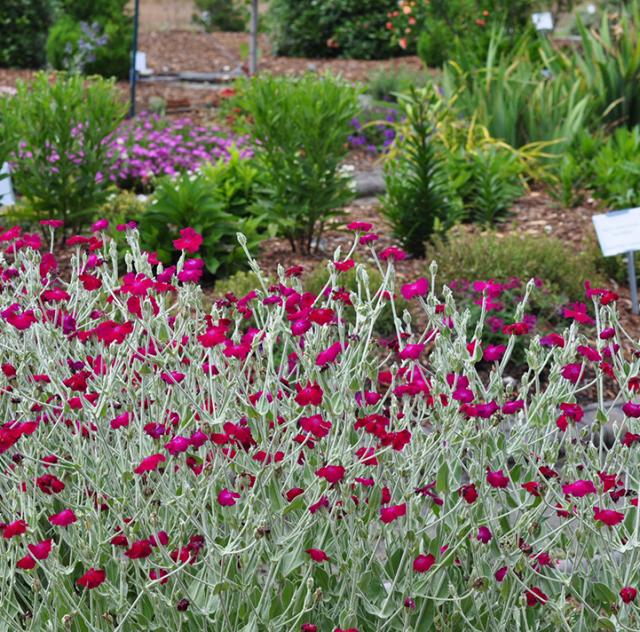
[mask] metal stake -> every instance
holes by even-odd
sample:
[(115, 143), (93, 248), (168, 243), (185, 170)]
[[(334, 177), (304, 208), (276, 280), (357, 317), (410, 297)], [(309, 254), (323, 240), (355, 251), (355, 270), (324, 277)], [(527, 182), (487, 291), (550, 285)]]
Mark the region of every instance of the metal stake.
[(130, 84), (131, 92), (129, 117), (134, 118), (136, 111), (136, 84), (137, 80), (136, 61), (138, 41), (139, 11), (139, 0), (135, 0), (132, 48), (130, 72)]
[(250, 20), (250, 44), (249, 67), (249, 74), (253, 76), (257, 73), (258, 57), (258, 0), (252, 0)]
[(627, 253), (627, 258), (628, 276), (631, 296), (632, 308), (632, 313), (637, 316), (639, 312), (638, 297), (638, 293), (636, 272), (635, 265), (635, 251), (631, 251)]

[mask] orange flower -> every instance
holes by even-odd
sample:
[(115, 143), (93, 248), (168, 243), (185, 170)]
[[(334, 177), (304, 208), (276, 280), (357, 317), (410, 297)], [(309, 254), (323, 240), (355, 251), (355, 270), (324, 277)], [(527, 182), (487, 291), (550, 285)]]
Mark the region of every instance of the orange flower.
[(401, 47), (404, 51), (407, 47), (407, 42), (406, 38), (401, 38), (399, 41), (400, 48)]

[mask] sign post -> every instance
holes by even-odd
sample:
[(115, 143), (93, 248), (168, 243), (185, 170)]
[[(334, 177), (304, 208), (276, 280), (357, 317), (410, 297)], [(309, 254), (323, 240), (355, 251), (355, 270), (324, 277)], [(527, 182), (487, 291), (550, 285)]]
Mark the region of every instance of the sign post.
[(604, 256), (612, 256), (626, 253), (627, 259), (627, 267), (633, 314), (639, 314), (637, 279), (635, 264), (635, 252), (640, 249), (640, 208), (632, 208), (593, 216), (593, 222), (601, 249)]

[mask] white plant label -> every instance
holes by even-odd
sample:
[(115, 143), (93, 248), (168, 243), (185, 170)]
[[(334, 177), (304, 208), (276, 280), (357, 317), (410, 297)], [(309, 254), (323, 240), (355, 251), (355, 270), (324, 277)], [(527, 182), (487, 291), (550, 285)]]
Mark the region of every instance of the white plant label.
[(604, 256), (611, 256), (640, 250), (640, 207), (592, 216), (593, 221), (601, 249)]
[(7, 206), (15, 204), (15, 198), (9, 173), (9, 167), (8, 163), (4, 163), (0, 169), (0, 207)]

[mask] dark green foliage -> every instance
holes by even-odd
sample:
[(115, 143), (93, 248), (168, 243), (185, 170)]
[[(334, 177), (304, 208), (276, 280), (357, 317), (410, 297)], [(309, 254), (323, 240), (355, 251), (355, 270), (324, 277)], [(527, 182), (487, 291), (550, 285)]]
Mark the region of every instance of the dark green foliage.
[(200, 13), (194, 14), (193, 19), (195, 23), (201, 25), (208, 32), (214, 31), (235, 32), (241, 32), (245, 30), (248, 18), (248, 12), (239, 0), (195, 0), (196, 7), (199, 9)]
[(52, 68), (100, 75), (125, 80), (129, 77), (133, 28), (132, 19), (128, 12), (128, 2), (124, 0), (101, 0), (97, 2), (85, 2), (81, 0), (63, 0), (59, 18), (51, 29), (46, 43), (47, 59)]
[(472, 152), (462, 152), (459, 159), (453, 161), (452, 167), (457, 175), (461, 175), (458, 191), (462, 197), (470, 218), (476, 223), (490, 225), (505, 218), (513, 203), (523, 193), (522, 176), (522, 165), (511, 150), (498, 145), (489, 145)]
[(410, 94), (400, 99), (401, 112), (406, 116), (407, 125), (403, 128), (403, 135), (397, 142), (397, 153), (385, 164), (385, 178), (387, 193), (383, 203), (383, 213), (390, 223), (395, 237), (399, 239), (405, 249), (414, 256), (424, 255), (425, 244), (435, 233), (445, 231), (462, 217), (462, 203), (453, 190), (445, 162), (437, 144), (434, 113), (430, 106), (437, 101), (432, 87), (422, 90), (412, 90)]
[(249, 167), (243, 164), (229, 167), (222, 162), (207, 169), (202, 175), (192, 176), (185, 174), (174, 180), (168, 178), (160, 180), (155, 193), (155, 200), (141, 219), (140, 226), (141, 238), (146, 248), (156, 251), (160, 260), (169, 263), (176, 260), (179, 254), (173, 246), (173, 240), (178, 239), (180, 229), (191, 227), (203, 236), (204, 240), (198, 255), (204, 260), (207, 271), (213, 276), (225, 276), (247, 265), (246, 257), (237, 240), (237, 233), (243, 233), (247, 240), (247, 249), (255, 253), (261, 241), (270, 233), (266, 218), (257, 214), (254, 205), (256, 180), (247, 175)]
[(86, 80), (78, 75), (58, 75), (53, 82), (47, 74), (41, 73), (30, 83), (18, 82), (16, 97), (0, 99), (0, 136), (10, 153), (13, 181), (17, 190), (36, 214), (36, 219), (62, 218), (69, 227), (78, 228), (89, 221), (108, 193), (106, 146), (102, 142), (107, 135), (114, 131), (124, 114), (124, 107), (112, 82), (101, 79)]
[(351, 121), (359, 112), (355, 88), (330, 78), (309, 75), (297, 79), (281, 77), (262, 76), (247, 84), (242, 99), (242, 107), (249, 116), (251, 134), (259, 143), (256, 149), (257, 160), (265, 175), (263, 198), (271, 219), (278, 225), (280, 233), (288, 238), (293, 248), (307, 253), (312, 247), (318, 249), (323, 230), (342, 213), (342, 209), (353, 197), (349, 179), (340, 174), (339, 167), (347, 152), (347, 140), (351, 130)]
[(46, 60), (45, 47), (47, 32), (52, 21), (52, 0), (1, 0), (0, 5), (0, 67), (37, 68), (43, 66)]
[(309, 57), (341, 57), (371, 59), (377, 59), (396, 55), (401, 51), (392, 41), (391, 32), (386, 27), (388, 13), (397, 9), (397, 0), (272, 0), (270, 8), (271, 31), (275, 52), (281, 55)]

